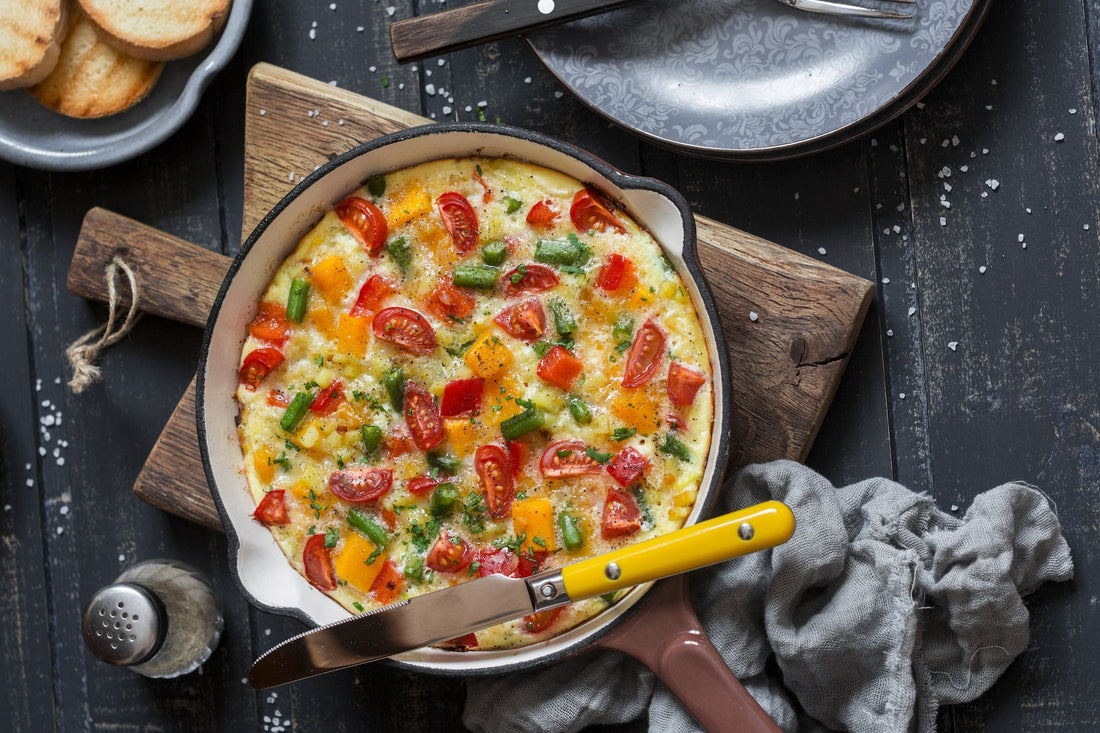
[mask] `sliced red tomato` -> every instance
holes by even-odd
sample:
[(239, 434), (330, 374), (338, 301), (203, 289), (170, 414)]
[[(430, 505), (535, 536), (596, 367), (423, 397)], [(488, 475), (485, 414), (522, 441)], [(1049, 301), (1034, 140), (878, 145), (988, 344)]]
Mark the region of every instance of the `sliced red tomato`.
[(635, 388), (646, 384), (652, 377), (656, 371), (665, 353), (666, 345), (665, 335), (651, 317), (638, 331), (627, 357), (622, 382), (622, 386), (626, 388)]
[(533, 575), (541, 570), (541, 566), (547, 555), (545, 551), (539, 551), (527, 550), (520, 553), (518, 560), (518, 566), (516, 572), (516, 577), (524, 578)]
[(604, 505), (601, 523), (601, 533), (605, 540), (633, 534), (641, 529), (641, 510), (633, 496), (617, 488), (612, 487), (608, 491)]
[(476, 633), (472, 632), (461, 637), (440, 643), (438, 647), (461, 651), (479, 647)]
[(378, 255), (384, 246), (388, 235), (388, 224), (382, 211), (370, 201), (358, 196), (348, 196), (336, 205), (334, 210), (337, 217), (367, 252), (373, 256)]
[(626, 446), (607, 464), (607, 471), (622, 487), (628, 487), (638, 479), (650, 465), (647, 459), (639, 452), (631, 446)]
[(427, 307), (430, 312), (446, 324), (451, 324), (466, 318), (473, 312), (476, 302), (474, 296), (464, 290), (453, 285), (451, 278), (449, 276), (439, 282), (436, 288), (430, 293)]
[(388, 493), (392, 486), (393, 471), (389, 469), (382, 469), (361, 465), (357, 465), (333, 472), (328, 478), (328, 487), (330, 491), (342, 499), (351, 503), (362, 503), (375, 500)]
[(465, 540), (456, 534), (449, 533), (440, 537), (429, 551), (426, 561), (428, 567), (438, 572), (445, 572), (454, 573), (464, 569), (472, 562), (474, 553), (470, 544)]
[(280, 489), (267, 492), (252, 515), (255, 519), (266, 526), (275, 526), (289, 523), (289, 517), (285, 502), (285, 490)]
[(437, 446), (444, 440), (444, 428), (440, 413), (431, 394), (417, 383), (410, 380), (406, 384), (404, 399), (404, 410), (406, 423), (413, 440), (420, 450), (426, 451)]
[(610, 227), (620, 233), (625, 233), (626, 229), (603, 202), (598, 195), (587, 189), (582, 189), (575, 194), (570, 210), (570, 219), (579, 232), (596, 231), (604, 231)]
[(669, 366), (667, 381), (667, 390), (671, 403), (678, 405), (688, 405), (692, 404), (699, 389), (704, 385), (706, 378), (702, 373), (677, 361), (672, 361)]
[(528, 633), (535, 634), (544, 631), (551, 626), (564, 610), (564, 607), (558, 607), (523, 617), (522, 630)]
[(671, 430), (677, 432), (682, 432), (686, 430), (686, 426), (682, 419), (677, 414), (670, 414), (667, 418), (667, 422)]
[(371, 323), (375, 337), (394, 344), (400, 348), (411, 353), (424, 356), (432, 354), (436, 347), (436, 338), (433, 329), (423, 315), (412, 309), (404, 307), (389, 307), (378, 312)]
[(466, 379), (452, 380), (446, 383), (440, 404), (440, 413), (442, 417), (469, 417), (480, 413), (485, 379), (478, 377)]
[(364, 317), (369, 313), (373, 313), (378, 311), (384, 299), (396, 292), (394, 284), (382, 275), (376, 274), (366, 280), (360, 289), (355, 303), (350, 310), (349, 315), (357, 317)]
[(446, 192), (437, 197), (437, 208), (445, 226), (449, 233), (456, 250), (461, 254), (465, 254), (477, 244), (479, 233), (479, 223), (476, 213), (466, 198), (457, 192)]
[(539, 377), (550, 384), (565, 390), (571, 389), (578, 376), (583, 372), (584, 364), (566, 349), (559, 345), (554, 345), (537, 365), (536, 372)]
[(528, 342), (534, 341), (541, 337), (546, 331), (546, 316), (541, 300), (536, 297), (505, 308), (493, 318), (507, 333), (515, 338)]
[(290, 401), (288, 396), (283, 392), (277, 389), (270, 389), (267, 395), (266, 402), (270, 405), (284, 408), (288, 406)]
[(333, 591), (337, 586), (336, 578), (332, 563), (332, 549), (325, 547), (325, 535), (321, 533), (310, 536), (303, 545), (303, 562), (307, 579), (313, 586), (323, 591)]
[(310, 410), (316, 413), (324, 415), (332, 414), (345, 399), (342, 383), (338, 380), (334, 380), (328, 387), (319, 391), (310, 405)]
[(443, 481), (426, 475), (415, 477), (409, 480), (406, 487), (409, 492), (415, 495), (422, 495), (429, 494)]
[(524, 292), (542, 292), (559, 284), (559, 279), (554, 270), (547, 266), (533, 263), (521, 265), (511, 270), (502, 277), (503, 291), (506, 296), (514, 296)]
[(527, 448), (525, 444), (519, 441), (506, 441), (510, 466), (513, 477), (517, 479), (522, 472), (525, 464)]
[(384, 506), (379, 509), (379, 515), (387, 529), (391, 531), (395, 529), (397, 514), (391, 507)]
[(239, 381), (250, 391), (255, 391), (271, 371), (281, 364), (284, 360), (283, 354), (275, 348), (265, 347), (251, 351), (244, 359), (239, 371)]
[(508, 457), (503, 448), (494, 444), (479, 446), (475, 454), (475, 467), (480, 480), (487, 508), (491, 516), (498, 519), (508, 515), (515, 496), (515, 485)]
[(500, 574), (512, 577), (517, 577), (519, 561), (515, 554), (507, 547), (483, 547), (475, 553), (474, 560), (478, 565), (476, 574), (480, 577), (496, 574)]
[(259, 339), (273, 342), (281, 345), (285, 342), (289, 334), (290, 325), (286, 318), (285, 305), (273, 302), (261, 302), (258, 313), (248, 327), (251, 335)]
[(401, 594), (404, 586), (403, 577), (398, 571), (393, 560), (387, 559), (371, 586), (370, 593), (378, 603), (385, 605), (390, 603)]
[(551, 226), (559, 217), (561, 213), (550, 199), (545, 199), (537, 202), (530, 209), (526, 217), (526, 222), (530, 225), (537, 228), (545, 228)]
[(612, 253), (602, 266), (597, 277), (596, 286), (605, 291), (612, 292), (632, 285), (636, 280), (634, 272), (634, 265), (631, 259), (617, 253)]
[(574, 439), (557, 441), (549, 445), (544, 451), (539, 462), (539, 470), (545, 478), (557, 478), (572, 477), (584, 475), (596, 475), (603, 472), (603, 466), (585, 453), (588, 447), (584, 440)]

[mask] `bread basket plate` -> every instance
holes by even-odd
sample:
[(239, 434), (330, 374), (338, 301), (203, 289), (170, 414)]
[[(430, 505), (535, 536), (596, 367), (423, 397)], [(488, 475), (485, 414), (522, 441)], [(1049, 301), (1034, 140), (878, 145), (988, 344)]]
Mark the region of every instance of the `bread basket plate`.
[(148, 97), (124, 112), (102, 118), (85, 120), (66, 117), (42, 106), (23, 89), (0, 92), (0, 158), (19, 165), (46, 170), (61, 171), (89, 170), (109, 166), (129, 159), (148, 151), (174, 134), (193, 113), (203, 93), (217, 72), (224, 68), (240, 44), (251, 12), (252, 0), (234, 0), (226, 24), (214, 43), (193, 56), (166, 63), (160, 78)]

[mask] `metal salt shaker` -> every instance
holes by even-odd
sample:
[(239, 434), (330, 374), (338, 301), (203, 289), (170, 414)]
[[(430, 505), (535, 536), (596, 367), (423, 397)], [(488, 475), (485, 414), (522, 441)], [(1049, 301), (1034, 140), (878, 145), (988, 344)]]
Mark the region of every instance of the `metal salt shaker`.
[(174, 560), (150, 560), (131, 567), (110, 584), (95, 593), (84, 610), (82, 628), (85, 643), (96, 657), (111, 664), (123, 666), (149, 677), (168, 678), (192, 672), (208, 659), (219, 641), (223, 625), (220, 603), (211, 586), (194, 568)]

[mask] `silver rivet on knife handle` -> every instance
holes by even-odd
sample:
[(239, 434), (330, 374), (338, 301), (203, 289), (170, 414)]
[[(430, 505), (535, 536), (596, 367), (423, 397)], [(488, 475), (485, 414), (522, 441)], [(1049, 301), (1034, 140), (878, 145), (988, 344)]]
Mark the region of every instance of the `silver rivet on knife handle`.
[(560, 606), (572, 601), (565, 589), (560, 569), (546, 572), (531, 577), (527, 579), (532, 595), (532, 599), (536, 612)]
[(616, 563), (612, 562), (605, 567), (605, 574), (608, 579), (614, 581), (618, 580), (621, 576), (621, 568)]
[(754, 536), (755, 532), (754, 528), (750, 523), (746, 522), (739, 526), (738, 531), (738, 535), (742, 540), (747, 541), (751, 540)]

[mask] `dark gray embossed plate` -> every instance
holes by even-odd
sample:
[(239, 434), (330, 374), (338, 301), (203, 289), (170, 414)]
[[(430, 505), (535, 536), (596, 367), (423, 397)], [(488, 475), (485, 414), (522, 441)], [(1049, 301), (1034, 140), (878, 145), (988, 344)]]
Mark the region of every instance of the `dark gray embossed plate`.
[(545, 65), (584, 102), (604, 116), (655, 142), (692, 154), (713, 157), (762, 159), (792, 157), (835, 145), (871, 130), (915, 103), (954, 63), (984, 17), (991, 0), (917, 0), (912, 20), (894, 21), (837, 18), (795, 11), (772, 0), (647, 0), (638, 5), (530, 34), (528, 41)]

